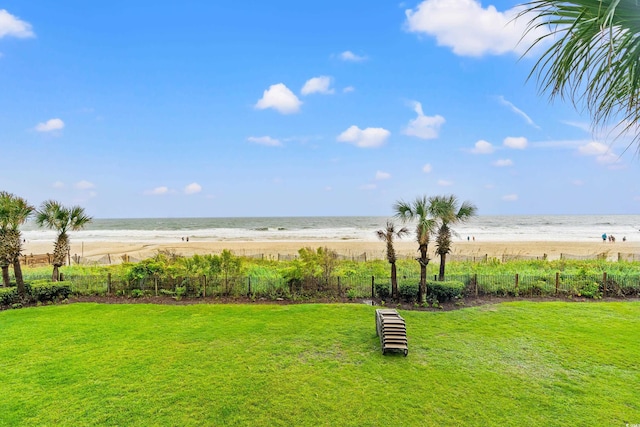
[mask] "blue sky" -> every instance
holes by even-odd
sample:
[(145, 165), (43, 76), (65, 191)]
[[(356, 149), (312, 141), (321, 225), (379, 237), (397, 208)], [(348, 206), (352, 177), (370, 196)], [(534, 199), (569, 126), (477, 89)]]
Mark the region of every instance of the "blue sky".
[(94, 217), (185, 217), (358, 215), (391, 215), (393, 202), (422, 195), (454, 194), (477, 205), (480, 215), (541, 214), (637, 214), (640, 207), (640, 164), (635, 149), (625, 150), (630, 140), (591, 133), (589, 119), (566, 100), (549, 101), (527, 77), (540, 53), (521, 57), (529, 42), (518, 43), (525, 24), (512, 21), (518, 1), (431, 0), (410, 2), (333, 1), (314, 3), (286, 0), (230, 2), (197, 0), (185, 1), (112, 1), (108, 2), (12, 0), (0, 3), (0, 157), (0, 189), (20, 195), (36, 206), (50, 197), (66, 204), (80, 204)]

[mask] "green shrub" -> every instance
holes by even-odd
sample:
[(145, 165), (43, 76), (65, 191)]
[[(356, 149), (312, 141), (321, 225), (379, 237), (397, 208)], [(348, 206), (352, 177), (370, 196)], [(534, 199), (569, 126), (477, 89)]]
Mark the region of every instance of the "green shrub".
[(135, 298), (139, 298), (143, 296), (144, 296), (144, 291), (139, 289), (134, 289), (132, 290), (131, 291), (131, 297)]
[(389, 283), (375, 283), (374, 285), (375, 293), (380, 299), (384, 300), (388, 300), (391, 294), (391, 288)]
[(71, 292), (71, 288), (72, 284), (69, 282), (53, 282), (44, 280), (32, 281), (26, 288), (28, 293), (35, 302), (47, 302), (67, 299)]
[(14, 303), (18, 300), (18, 295), (16, 287), (10, 287), (8, 288), (0, 288), (0, 306), (8, 306)]
[(586, 281), (579, 282), (577, 286), (577, 296), (583, 296), (587, 298), (591, 298), (598, 299), (602, 297), (602, 292), (600, 291), (600, 287), (599, 283), (585, 280)]
[(419, 284), (417, 283), (401, 283), (398, 288), (399, 298), (407, 302), (417, 301), (418, 296)]
[(184, 286), (178, 286), (180, 287), (176, 287), (175, 292), (175, 297), (173, 297), (177, 300), (179, 300), (184, 296), (185, 296), (187, 292), (187, 288)]
[(461, 281), (427, 281), (427, 292), (430, 297), (440, 302), (448, 301), (455, 298), (460, 298), (464, 292), (465, 286)]

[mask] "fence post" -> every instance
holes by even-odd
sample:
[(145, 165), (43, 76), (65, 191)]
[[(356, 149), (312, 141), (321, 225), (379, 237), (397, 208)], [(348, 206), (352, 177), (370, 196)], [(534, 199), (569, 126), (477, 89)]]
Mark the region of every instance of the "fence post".
[(342, 294), (341, 289), (341, 283), (340, 276), (338, 276), (337, 279), (338, 293), (341, 297)]
[(475, 273), (474, 276), (475, 293), (476, 299), (478, 296), (478, 286), (477, 273)]
[(603, 298), (606, 297), (607, 283), (607, 274), (605, 271), (603, 274)]
[(518, 292), (519, 286), (519, 275), (517, 272), (515, 275), (515, 287), (516, 293), (520, 293)]
[(555, 292), (556, 296), (558, 294), (559, 280), (559, 272), (556, 272), (555, 283)]
[(64, 274), (61, 272), (59, 275), (59, 281), (64, 281)]
[(112, 282), (112, 278), (111, 273), (108, 273), (107, 276), (107, 294), (109, 295), (111, 294)]
[(371, 297), (374, 298), (375, 298), (375, 276), (372, 275), (371, 280)]
[(203, 275), (203, 298), (206, 298), (206, 292), (207, 280), (207, 276), (205, 275)]
[(251, 293), (251, 278), (252, 277), (248, 276), (248, 292), (247, 296), (250, 297)]
[(156, 298), (158, 295), (158, 280), (157, 276), (154, 276), (154, 280), (155, 294)]

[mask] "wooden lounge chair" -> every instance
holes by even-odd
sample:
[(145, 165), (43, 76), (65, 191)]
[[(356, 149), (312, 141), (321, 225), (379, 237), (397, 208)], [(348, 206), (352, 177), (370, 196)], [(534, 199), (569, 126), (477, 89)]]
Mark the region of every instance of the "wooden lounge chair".
[(383, 355), (388, 351), (402, 351), (406, 357), (408, 353), (408, 343), (406, 333), (406, 325), (404, 320), (395, 309), (377, 309), (375, 314), (376, 318), (376, 332), (380, 339)]

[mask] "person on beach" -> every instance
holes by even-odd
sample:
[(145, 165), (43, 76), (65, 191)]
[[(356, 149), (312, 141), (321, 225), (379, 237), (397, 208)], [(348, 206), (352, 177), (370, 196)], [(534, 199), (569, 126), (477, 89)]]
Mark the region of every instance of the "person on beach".
[(606, 242), (607, 238), (607, 236), (605, 232), (604, 234), (603, 232), (602, 237), (603, 242)]

